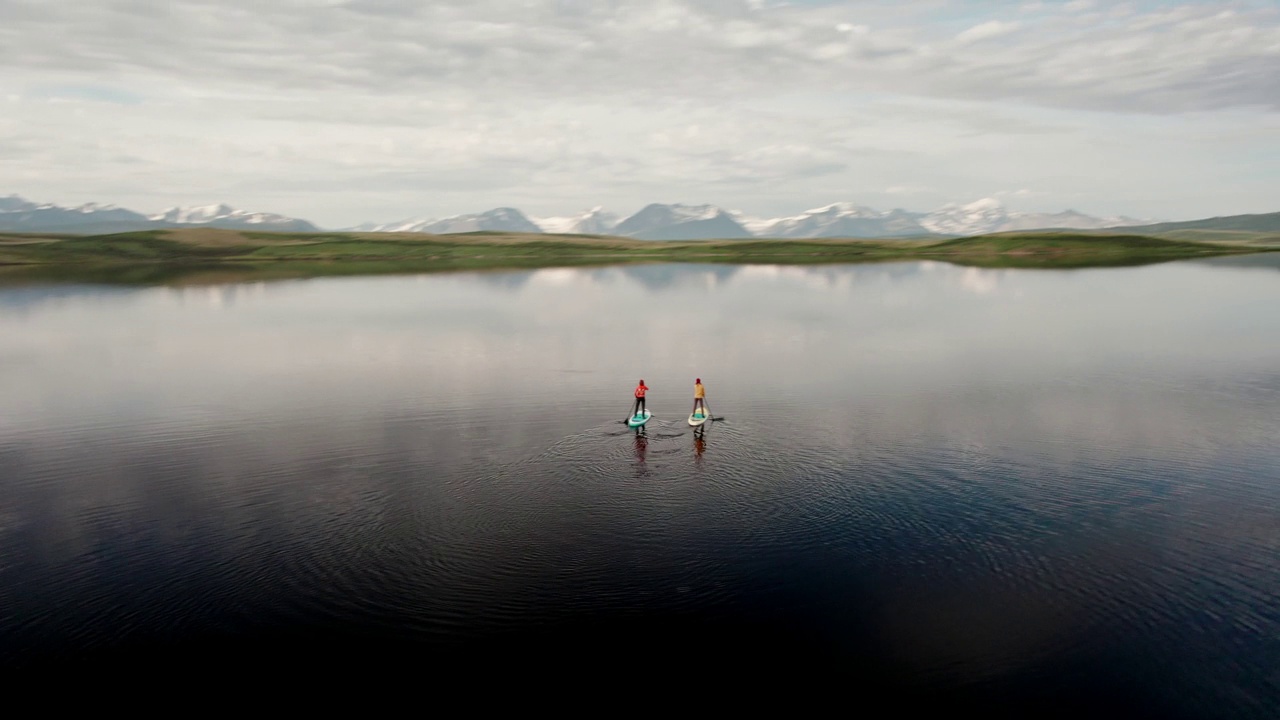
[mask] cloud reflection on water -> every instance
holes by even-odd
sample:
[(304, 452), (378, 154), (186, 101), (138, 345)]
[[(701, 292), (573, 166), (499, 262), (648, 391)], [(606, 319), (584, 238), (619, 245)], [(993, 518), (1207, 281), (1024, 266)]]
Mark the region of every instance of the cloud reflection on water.
[(1119, 409), (1096, 415), (1071, 409), (1098, 388), (1170, 383), (1161, 397), (1173, 397), (1178, 382), (1264, 375), (1280, 365), (1274, 304), (1280, 294), (1270, 275), (1185, 263), (1132, 269), (1064, 272), (985, 270), (935, 262), (849, 266), (775, 266), (651, 265), (407, 277), (345, 278), (192, 288), (0, 290), (0, 388), (10, 403), (0, 430), (62, 426), (89, 412), (159, 414), (212, 401), (251, 413), (306, 403), (317, 392), (349, 396), (353, 403), (461, 410), (477, 402), (501, 401), (516, 407), (573, 403), (596, 413), (619, 403), (637, 377), (646, 377), (663, 406), (683, 406), (693, 375), (703, 376), (721, 404), (798, 406), (836, 395), (858, 405), (870, 398), (898, 397), (894, 409), (943, 406), (938, 398), (964, 396), (981, 403), (1008, 392), (1022, 393), (1036, 407), (1050, 401), (1060, 423), (1081, 414), (1081, 426), (1104, 427)]

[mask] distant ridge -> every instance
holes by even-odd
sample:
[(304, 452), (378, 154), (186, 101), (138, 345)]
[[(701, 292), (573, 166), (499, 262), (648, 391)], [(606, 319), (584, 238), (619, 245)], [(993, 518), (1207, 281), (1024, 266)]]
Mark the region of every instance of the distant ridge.
[(222, 204), (190, 208), (171, 208), (161, 213), (149, 216), (128, 209), (93, 203), (72, 207), (33, 203), (15, 195), (0, 198), (0, 232), (62, 233), (92, 235), (155, 229), (190, 227), (209, 227), (237, 230), (256, 230), (294, 232), (313, 232), (319, 229), (310, 222), (277, 214), (241, 211)]
[(1280, 232), (1280, 211), (1275, 213), (1222, 216), (1198, 220), (1149, 224), (1129, 227), (1128, 230), (1147, 232), (1173, 232), (1185, 230), (1205, 230), (1255, 232)]

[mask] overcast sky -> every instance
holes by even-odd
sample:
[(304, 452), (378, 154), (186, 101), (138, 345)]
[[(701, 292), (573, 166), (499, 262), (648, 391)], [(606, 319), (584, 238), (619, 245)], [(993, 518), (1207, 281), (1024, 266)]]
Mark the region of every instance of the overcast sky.
[(104, 201), (142, 211), (215, 202), (302, 217), (327, 227), (517, 207), (534, 216), (567, 214), (600, 204), (625, 215), (650, 202), (712, 203), (758, 215), (789, 214), (837, 201), (920, 210), (993, 196), (1015, 209), (1179, 219), (1280, 209), (1280, 2), (1257, 0), (1230, 2), (1057, 2), (669, 0), (0, 0), (0, 192), (59, 204)]

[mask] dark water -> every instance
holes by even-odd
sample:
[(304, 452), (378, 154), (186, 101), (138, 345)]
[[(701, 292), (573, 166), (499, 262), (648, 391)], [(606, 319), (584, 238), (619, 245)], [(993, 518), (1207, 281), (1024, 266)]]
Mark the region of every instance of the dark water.
[[(1280, 274), (1275, 267), (1192, 263), (1091, 271), (996, 271), (917, 263), (823, 268), (673, 266), (308, 281), (193, 288), (24, 287), (0, 289), (0, 662), (36, 671), (196, 665), (481, 668), (490, 676), (560, 670), (822, 675), (865, 694), (1028, 712), (1124, 712), (1134, 717), (1275, 717), (1280, 711)], [(655, 418), (642, 436), (621, 425), (636, 379), (644, 377)], [(694, 376), (704, 378), (715, 421), (699, 439), (686, 423)]]

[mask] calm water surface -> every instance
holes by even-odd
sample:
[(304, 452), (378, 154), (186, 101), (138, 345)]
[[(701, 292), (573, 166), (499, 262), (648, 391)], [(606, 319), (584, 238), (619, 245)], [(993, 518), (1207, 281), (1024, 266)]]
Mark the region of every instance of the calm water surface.
[[(1280, 274), (1273, 263), (1235, 261), (1065, 272), (984, 270), (929, 263), (825, 267), (683, 265), (297, 281), (187, 288), (0, 287), (0, 663), (49, 671), (233, 657), (239, 662), (373, 662), (512, 670), (627, 662), (653, 668), (821, 670), (900, 697), (964, 699), (996, 708), (1110, 710), (1170, 717), (1276, 717), (1280, 712)], [(695, 376), (704, 379), (716, 421), (698, 438), (686, 424)], [(619, 423), (642, 376), (656, 417), (640, 436)]]

